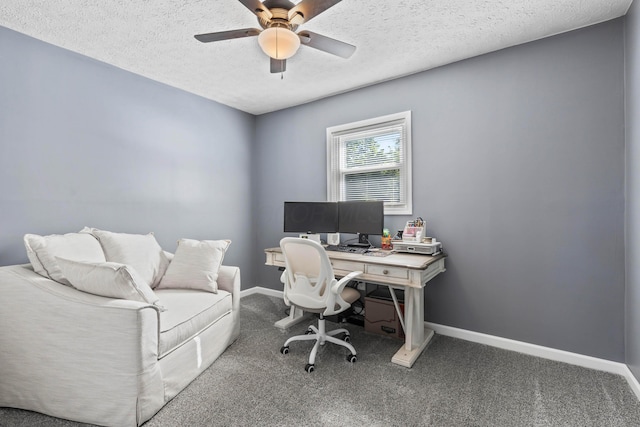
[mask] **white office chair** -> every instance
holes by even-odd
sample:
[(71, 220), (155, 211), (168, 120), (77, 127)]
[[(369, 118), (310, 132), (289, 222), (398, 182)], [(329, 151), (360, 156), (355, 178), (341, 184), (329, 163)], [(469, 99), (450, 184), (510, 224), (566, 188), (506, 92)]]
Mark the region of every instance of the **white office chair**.
[[(279, 242), (285, 259), (285, 270), (281, 277), (284, 287), (284, 301), (286, 305), (298, 307), (304, 311), (319, 314), (318, 328), (310, 324), (305, 335), (294, 336), (288, 339), (280, 350), (282, 354), (289, 354), (289, 344), (294, 341), (311, 340), (317, 340), (310, 354), (308, 363), (305, 367), (306, 372), (313, 372), (315, 368), (315, 359), (319, 346), (329, 342), (343, 346), (350, 350), (347, 360), (352, 363), (357, 360), (356, 351), (350, 343), (350, 335), (348, 331), (342, 328), (326, 332), (324, 316), (341, 313), (350, 307), (360, 296), (359, 292), (352, 288), (344, 288), (347, 283), (363, 273), (359, 271), (350, 273), (339, 281), (335, 278), (333, 269), (324, 248), (318, 243), (309, 239), (286, 237)], [(344, 333), (344, 338), (340, 340), (334, 336)]]

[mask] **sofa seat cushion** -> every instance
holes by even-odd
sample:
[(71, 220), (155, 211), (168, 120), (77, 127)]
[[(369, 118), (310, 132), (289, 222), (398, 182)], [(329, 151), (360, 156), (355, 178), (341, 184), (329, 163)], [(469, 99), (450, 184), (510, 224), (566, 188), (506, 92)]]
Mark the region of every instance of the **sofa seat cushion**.
[(186, 342), (222, 317), (230, 313), (232, 309), (232, 295), (228, 292), (223, 290), (213, 293), (187, 289), (158, 289), (154, 291), (160, 299), (166, 311), (160, 313), (159, 359), (163, 357)]

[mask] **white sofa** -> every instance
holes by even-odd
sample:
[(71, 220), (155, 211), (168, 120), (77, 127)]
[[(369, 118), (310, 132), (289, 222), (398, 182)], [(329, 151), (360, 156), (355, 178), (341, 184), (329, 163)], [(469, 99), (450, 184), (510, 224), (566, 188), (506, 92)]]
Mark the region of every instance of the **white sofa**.
[(20, 408), (81, 422), (111, 426), (137, 426), (149, 419), (210, 365), (239, 335), (240, 270), (236, 267), (220, 265), (217, 280), (217, 293), (191, 289), (153, 289), (166, 311), (151, 303), (101, 296), (84, 292), (36, 273), (30, 264), (0, 267), (0, 406)]

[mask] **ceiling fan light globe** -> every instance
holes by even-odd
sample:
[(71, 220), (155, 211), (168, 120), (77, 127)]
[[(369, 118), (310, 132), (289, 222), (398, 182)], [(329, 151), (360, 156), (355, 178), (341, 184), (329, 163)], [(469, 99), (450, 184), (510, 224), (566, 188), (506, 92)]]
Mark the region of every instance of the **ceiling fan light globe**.
[(288, 29), (279, 27), (272, 27), (266, 29), (259, 34), (258, 38), (258, 42), (263, 52), (272, 58), (280, 60), (288, 59), (296, 53), (300, 45), (300, 40), (298, 35)]

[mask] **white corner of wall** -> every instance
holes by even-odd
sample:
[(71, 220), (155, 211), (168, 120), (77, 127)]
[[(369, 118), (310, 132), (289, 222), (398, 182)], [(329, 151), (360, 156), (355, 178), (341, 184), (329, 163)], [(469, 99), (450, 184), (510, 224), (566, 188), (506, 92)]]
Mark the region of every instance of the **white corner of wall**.
[(261, 294), (281, 298), (283, 298), (283, 291), (275, 290), (259, 286), (256, 286), (245, 290), (242, 290), (240, 294), (241, 298), (255, 294)]
[(626, 379), (633, 392), (634, 392), (636, 396), (640, 401), (640, 384), (629, 368), (625, 365), (626, 370), (626, 374), (623, 375)]

